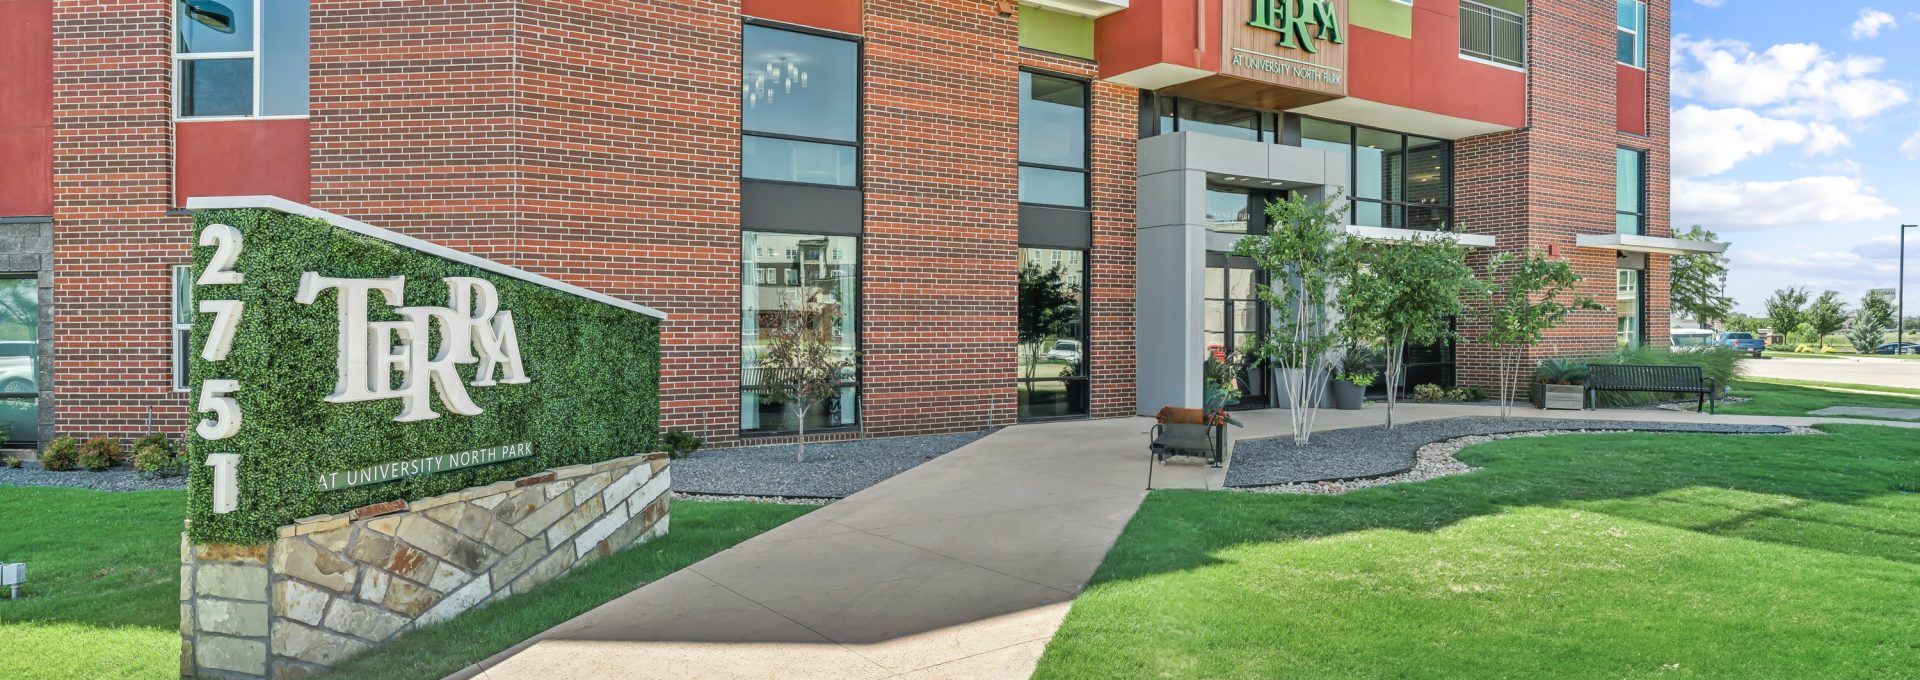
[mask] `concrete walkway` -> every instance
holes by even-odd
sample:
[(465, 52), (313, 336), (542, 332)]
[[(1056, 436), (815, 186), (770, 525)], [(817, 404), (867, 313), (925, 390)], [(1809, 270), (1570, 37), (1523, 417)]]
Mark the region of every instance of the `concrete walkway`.
[[(1147, 461), (1144, 446), (1151, 419), (1130, 418), (1024, 425), (1005, 429), (647, 585), (453, 676), (457, 678), (1026, 678), (1069, 608), (1143, 498)], [(1660, 411), (1565, 412), (1515, 408), (1513, 416), (1694, 422), (1701, 421), (1803, 425), (1861, 420), (1726, 416)], [(1170, 463), (1155, 470), (1155, 488), (1219, 488), (1224, 470)], [(1404, 404), (1395, 413), (1401, 421), (1497, 414), (1497, 409), (1481, 406)], [(1248, 426), (1234, 433), (1241, 438), (1281, 436), (1290, 430), (1286, 411), (1238, 413)], [(1384, 411), (1372, 406), (1363, 412), (1320, 411), (1315, 430), (1379, 424)]]

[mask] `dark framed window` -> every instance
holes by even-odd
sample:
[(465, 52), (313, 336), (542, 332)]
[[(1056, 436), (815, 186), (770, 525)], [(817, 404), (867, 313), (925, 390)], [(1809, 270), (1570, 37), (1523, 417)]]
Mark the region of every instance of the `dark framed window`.
[(1236, 139), (1274, 143), (1280, 139), (1280, 120), (1277, 114), (1166, 96), (1155, 96), (1150, 101), (1149, 119), (1158, 122), (1152, 134), (1167, 134), (1177, 132), (1192, 132)]
[(189, 390), (190, 338), (194, 321), (194, 302), (192, 296), (193, 281), (190, 266), (180, 265), (172, 268), (172, 316), (171, 321), (172, 389), (182, 392)]
[(176, 0), (175, 5), (176, 38), (174, 48), (175, 67), (176, 115), (180, 119), (308, 115), (309, 108), (310, 9), (308, 0)]
[(12, 442), (34, 442), (38, 440), (38, 351), (41, 332), (40, 326), (38, 278), (36, 274), (0, 274), (0, 427), (6, 427), (6, 440)]
[(1644, 0), (1617, 0), (1616, 61), (1621, 64), (1644, 69), (1645, 67), (1647, 5)]
[(859, 43), (853, 40), (750, 24), (742, 29), (742, 177), (746, 179), (856, 187), (859, 177)]
[[(741, 429), (744, 433), (775, 434), (797, 431), (800, 426), (792, 409), (763, 393), (760, 358), (766, 342), (760, 331), (771, 314), (814, 295), (834, 310), (822, 331), (832, 337), (836, 354), (843, 357), (855, 355), (859, 341), (859, 238), (851, 236), (746, 231), (742, 232), (741, 401)], [(857, 426), (859, 414), (859, 371), (847, 371), (835, 395), (809, 410), (805, 429), (810, 430)]]
[(1019, 298), (1018, 418), (1028, 420), (1086, 416), (1089, 412), (1088, 347), (1086, 316), (1086, 252), (1078, 250), (1022, 247)]
[(1644, 235), (1646, 231), (1646, 172), (1644, 151), (1619, 146), (1616, 150), (1616, 233), (1628, 235)]
[(1023, 70), (1020, 75), (1019, 173), (1020, 177), (1020, 202), (1080, 208), (1089, 206), (1088, 85), (1085, 81)]
[(1467, 0), (1463, 0), (1460, 5), (1459, 37), (1460, 41), (1460, 52), (1463, 56), (1516, 68), (1524, 68), (1526, 45), (1524, 16), (1509, 11)]
[(1346, 157), (1350, 171), (1347, 193), (1351, 200), (1350, 222), (1355, 225), (1436, 231), (1452, 228), (1452, 144), (1448, 141), (1303, 117), (1301, 121), (1301, 146), (1325, 151)]
[(1645, 344), (1646, 330), (1644, 321), (1646, 317), (1645, 271), (1636, 269), (1616, 269), (1616, 304), (1617, 324), (1616, 329), (1617, 345), (1623, 347), (1639, 347)]

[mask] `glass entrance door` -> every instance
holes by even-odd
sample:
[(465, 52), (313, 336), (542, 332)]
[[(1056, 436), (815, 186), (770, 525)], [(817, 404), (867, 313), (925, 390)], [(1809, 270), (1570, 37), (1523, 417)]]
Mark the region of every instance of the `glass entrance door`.
[(1249, 358), (1265, 339), (1267, 330), (1267, 312), (1255, 293), (1255, 285), (1259, 280), (1259, 272), (1250, 259), (1210, 252), (1205, 277), (1205, 341), (1208, 355), (1239, 358), (1243, 363), (1239, 383), (1243, 396), (1229, 408), (1263, 408), (1268, 406), (1269, 375), (1262, 364), (1257, 364)]

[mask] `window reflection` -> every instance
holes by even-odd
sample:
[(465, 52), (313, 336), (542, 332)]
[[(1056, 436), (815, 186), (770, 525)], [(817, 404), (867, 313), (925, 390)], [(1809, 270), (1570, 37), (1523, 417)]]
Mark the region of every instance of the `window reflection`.
[(1085, 253), (1077, 250), (1021, 248), (1022, 266), (1019, 279), (1018, 356), (1017, 382), (1019, 418), (1032, 419), (1087, 415), (1089, 406), (1085, 310)]
[(1205, 207), (1205, 224), (1208, 229), (1216, 232), (1241, 234), (1248, 233), (1252, 215), (1251, 200), (1247, 191), (1243, 189), (1210, 185), (1206, 190)]
[(39, 308), (37, 278), (2, 278), (0, 282), (0, 427), (5, 427), (7, 441), (24, 442), (36, 441), (38, 437), (37, 351), (39, 335)]
[(1020, 75), (1021, 90), (1019, 136), (1020, 185), (1019, 198), (1021, 202), (1074, 207), (1087, 207), (1087, 84), (1082, 81), (1023, 71)]
[(1302, 123), (1302, 147), (1325, 151), (1348, 158), (1350, 171), (1348, 194), (1352, 199), (1350, 221), (1354, 225), (1425, 230), (1451, 229), (1451, 142), (1307, 118)]
[[(858, 345), (858, 241), (857, 237), (751, 232), (743, 232), (741, 430), (768, 433), (795, 431), (799, 425), (790, 408), (760, 392), (760, 360), (765, 343), (759, 330), (772, 313), (802, 303), (810, 294), (836, 310), (829, 330), (837, 356), (852, 356)], [(857, 372), (849, 370), (837, 394), (809, 411), (807, 429), (850, 426), (858, 423), (858, 395)]]
[(858, 45), (852, 41), (749, 25), (743, 31), (742, 62), (743, 153), (742, 174), (745, 178), (849, 186), (857, 185), (858, 97)]

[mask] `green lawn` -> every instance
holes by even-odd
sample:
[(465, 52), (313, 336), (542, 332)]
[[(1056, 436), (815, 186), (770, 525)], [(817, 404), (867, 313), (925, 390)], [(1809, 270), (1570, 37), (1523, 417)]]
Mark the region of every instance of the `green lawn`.
[[(110, 493), (70, 489), (0, 487), (0, 560), (29, 562), (29, 597), (16, 602), (0, 601), (0, 678), (158, 678), (178, 675), (178, 588), (179, 540), (185, 493), (177, 491)], [(355, 660), (330, 677), (373, 678), (441, 677), (631, 590), (803, 514), (815, 507), (759, 503), (676, 500), (671, 507), (671, 530), (666, 537), (602, 559), (558, 579), (528, 596), (517, 596), (441, 625), (410, 634), (374, 654)]]
[(1824, 388), (1895, 391), (1911, 391), (1897, 388), (1881, 388), (1873, 386), (1770, 379), (1745, 379), (1734, 384), (1731, 395), (1750, 398), (1749, 402), (1719, 405), (1718, 413), (1741, 415), (1762, 415), (1807, 416), (1809, 412), (1832, 406), (1851, 406), (1920, 409), (1920, 396), (1911, 397), (1838, 391)]
[(1506, 440), (1473, 447), (1460, 456), (1482, 470), (1471, 474), (1326, 496), (1163, 490), (1149, 495), (1048, 647), (1036, 678), (1913, 678), (1920, 673), (1920, 500), (1920, 436), (1890, 428), (1843, 425), (1825, 436), (1786, 437), (1656, 434), (1606, 434)]
[(1906, 354), (1901, 355), (1881, 354), (1860, 354), (1849, 350), (1839, 351), (1832, 353), (1805, 353), (1770, 349), (1763, 351), (1765, 357), (1782, 358), (1843, 359), (1870, 358), (1906, 360), (1920, 360), (1920, 355)]

